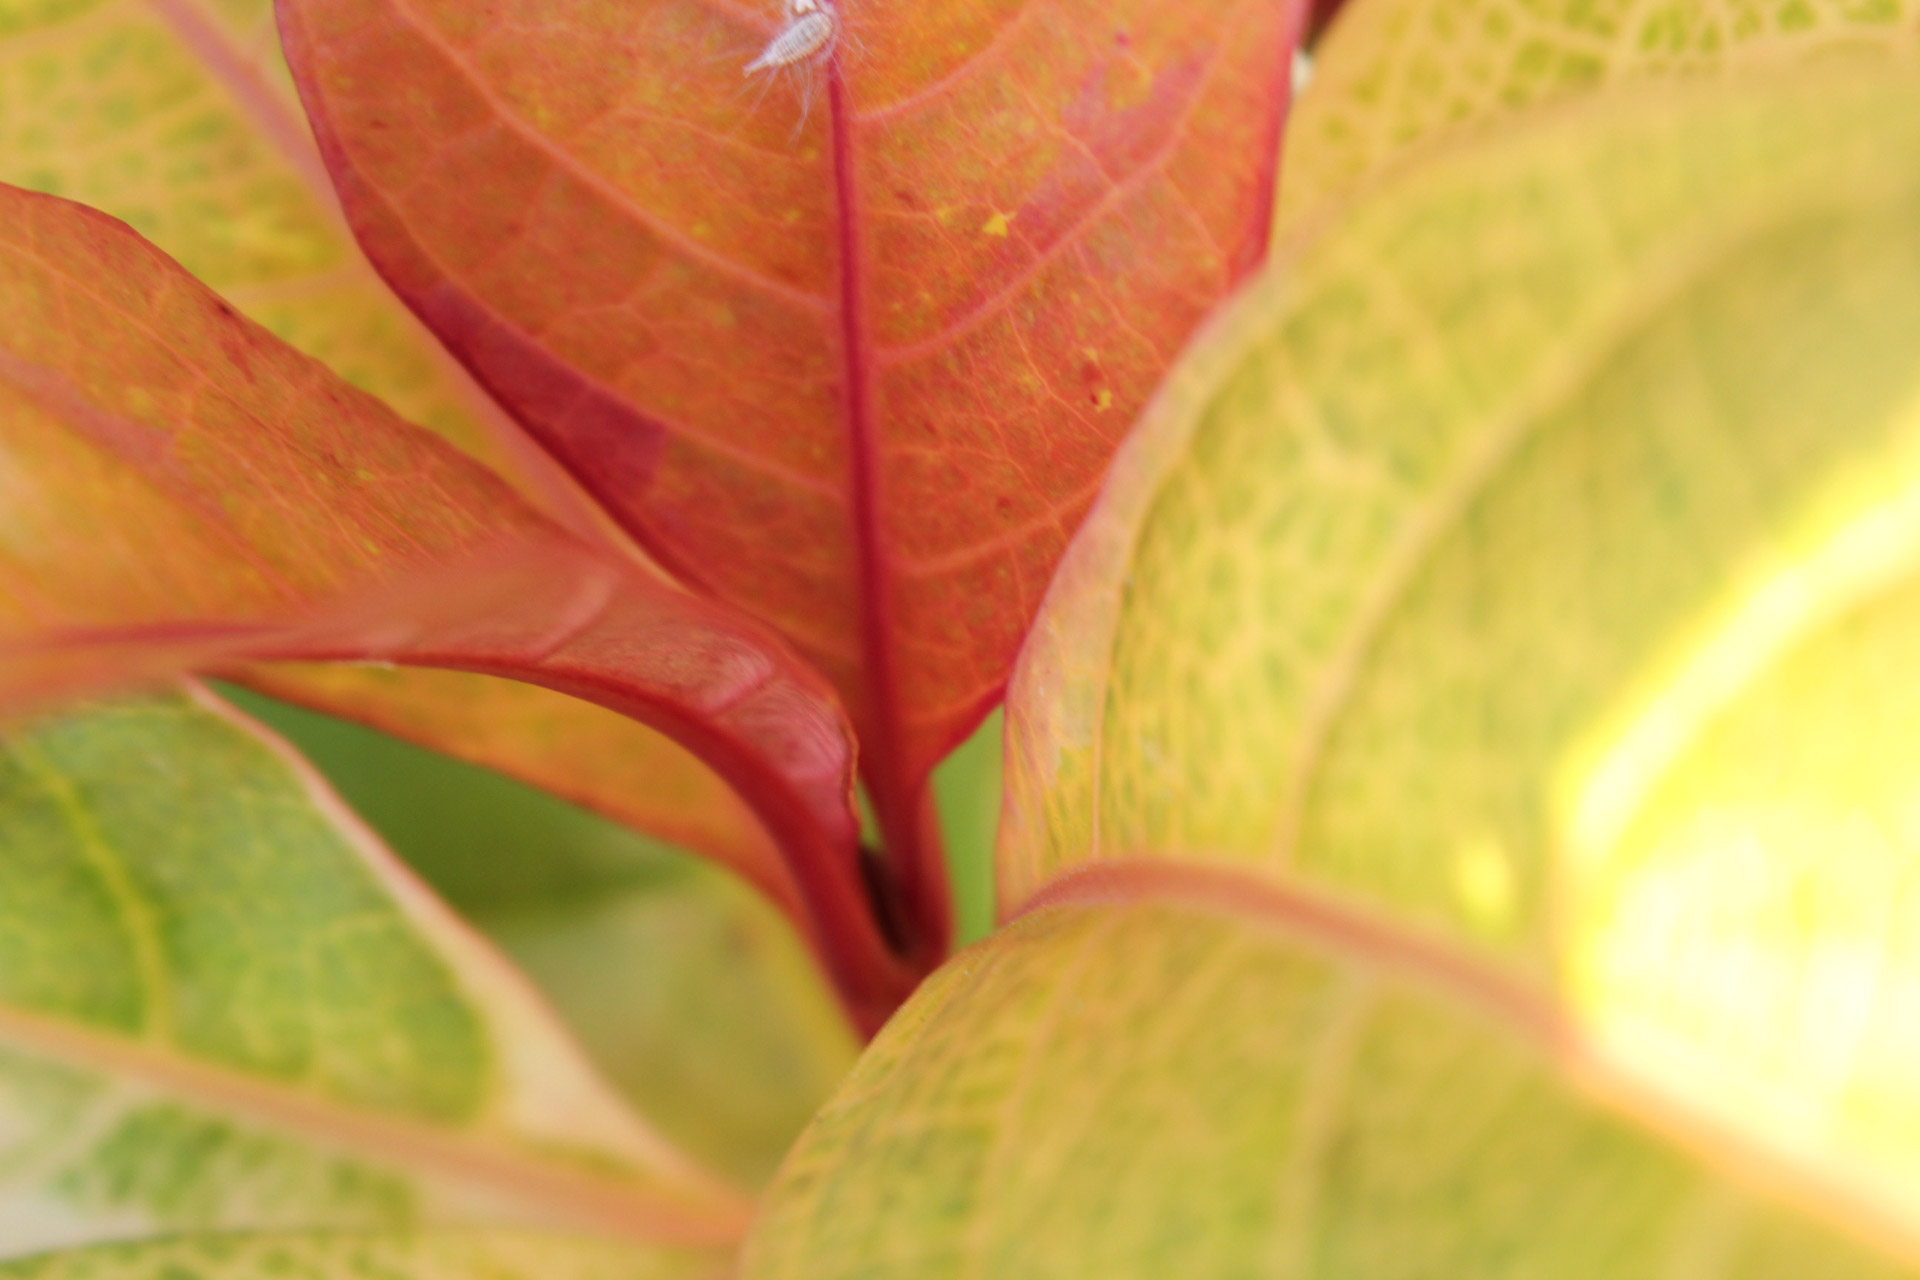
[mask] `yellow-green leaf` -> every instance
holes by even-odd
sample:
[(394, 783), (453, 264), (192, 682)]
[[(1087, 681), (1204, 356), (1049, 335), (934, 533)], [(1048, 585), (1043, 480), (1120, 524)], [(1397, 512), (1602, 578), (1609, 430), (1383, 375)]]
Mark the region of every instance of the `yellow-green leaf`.
[(510, 476), (549, 507), (573, 516), (578, 506), (569, 486), (379, 280), (348, 232), (284, 66), (268, 0), (0, 0), (0, 181), (81, 201), (125, 220), (234, 305), (278, 336)]
[(1194, 352), (1131, 448), (1059, 579), (1010, 697), (1009, 818), (1001, 847), (1003, 894), (1017, 904), (1050, 874), (1090, 859), (1178, 851), (1385, 909), (1405, 925), (1448, 934), (1570, 1002), (1589, 1032), (1750, 1129), (1854, 1165), (1920, 1208), (1920, 1044), (1910, 1032), (1920, 997), (1914, 804), (1920, 718), (1900, 715), (1920, 650), (1920, 358), (1920, 97), (1909, 83), (1855, 72), (1603, 96), (1412, 170), (1276, 269)]
[(600, 1083), (528, 987), (358, 826), (300, 762), (215, 700), (199, 692), (98, 707), (13, 728), (0, 746), (0, 1236), (6, 1255), (97, 1241), (215, 1230), (392, 1229), (465, 1222), (561, 1226), (664, 1240), (726, 1242), (743, 1221), (740, 1202), (633, 1117)]
[(1283, 240), (1372, 181), (1453, 138), (1588, 92), (1667, 79), (1707, 80), (1853, 58), (1871, 62), (1910, 56), (1920, 34), (1920, 5), (1913, 0), (1666, 0), (1652, 4), (1613, 0), (1552, 4), (1531, 0), (1350, 0), (1314, 54), (1311, 79), (1290, 120), (1275, 232)]
[(1290, 1277), (1306, 1280), (1517, 1280), (1695, 1276), (1726, 1280), (1887, 1280), (1920, 1273), (1866, 1218), (1824, 1217), (1794, 1195), (1813, 1188), (1801, 1170), (1703, 1134), (1668, 1132), (1653, 1100), (1610, 1073), (1522, 997), (1449, 958), (1238, 891), (1233, 907), (1164, 901), (1175, 883), (1146, 884), (1155, 897), (1061, 904), (1033, 913), (937, 972), (883, 1033), (790, 1157), (745, 1248), (747, 1280), (1000, 1277), (1040, 1280)]
[(274, 1233), (206, 1236), (71, 1250), (0, 1265), (0, 1277), (10, 1280), (316, 1280), (707, 1280), (724, 1273), (722, 1261), (710, 1253), (654, 1248), (575, 1237), (490, 1231), (371, 1233)]

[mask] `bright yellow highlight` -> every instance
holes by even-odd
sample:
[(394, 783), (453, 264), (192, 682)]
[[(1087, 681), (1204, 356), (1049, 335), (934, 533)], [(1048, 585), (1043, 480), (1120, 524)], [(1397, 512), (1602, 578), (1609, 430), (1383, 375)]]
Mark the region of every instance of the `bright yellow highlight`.
[[(1658, 1074), (1705, 1111), (1790, 1148), (1837, 1153), (1901, 1213), (1920, 1207), (1920, 905), (1920, 706), (1914, 695), (1912, 633), (1920, 558), (1920, 490), (1912, 464), (1894, 460), (1848, 486), (1823, 508), (1857, 513), (1756, 580), (1630, 714), (1566, 807), (1568, 976), (1575, 1005), (1617, 1056)], [(1915, 438), (1915, 413), (1899, 434)]]
[(1513, 909), (1515, 888), (1510, 856), (1494, 837), (1484, 834), (1463, 844), (1454, 855), (1455, 888), (1461, 902), (1475, 922), (1484, 929), (1496, 932), (1506, 925)]
[[(1411, 164), (1283, 255), (1188, 357), (1134, 437), (1058, 576), (1009, 693), (1009, 800), (999, 865), (1010, 906), (1067, 867), (1152, 853), (1367, 909), (1378, 928), (1435, 936), (1553, 1001), (1618, 1060), (1805, 1172), (1907, 1222), (1920, 1215), (1920, 438), (1920, 106), (1911, 81), (1847, 67), (1834, 74), (1717, 80), (1695, 92), (1645, 83), (1506, 128)], [(1330, 42), (1310, 95), (1352, 94), (1340, 109), (1377, 122), (1342, 65), (1344, 33)], [(1855, 26), (1832, 6), (1817, 5), (1808, 54)], [(1375, 14), (1419, 7), (1389, 0), (1354, 10), (1361, 33)], [(1571, 10), (1532, 9), (1529, 23), (1575, 22)]]
[(1911, 488), (1860, 506), (1858, 514), (1804, 555), (1761, 575), (1764, 579), (1732, 606), (1728, 619), (1713, 626), (1672, 675), (1655, 681), (1657, 692), (1629, 716), (1627, 728), (1578, 779), (1578, 791), (1561, 826), (1572, 861), (1579, 865), (1604, 857), (1647, 796), (1708, 723), (1800, 642), (1856, 607), (1908, 579), (1920, 565), (1920, 477)]

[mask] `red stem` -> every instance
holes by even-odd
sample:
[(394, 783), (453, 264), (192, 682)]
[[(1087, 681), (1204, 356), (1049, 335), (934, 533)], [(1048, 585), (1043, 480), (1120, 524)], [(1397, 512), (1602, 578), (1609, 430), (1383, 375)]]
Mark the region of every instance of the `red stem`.
[[(924, 780), (906, 774), (895, 658), (889, 630), (891, 584), (884, 561), (880, 485), (865, 272), (865, 248), (850, 106), (837, 52), (827, 65), (831, 141), (838, 223), (842, 339), (851, 464), (851, 489), (860, 591), (862, 653), (872, 697), (863, 730), (862, 772), (884, 840), (886, 878), (875, 892), (895, 892), (906, 935), (901, 941), (905, 959), (928, 969), (946, 955), (951, 943), (951, 909), (940, 838)], [(893, 904), (879, 903), (876, 909), (890, 913)]]

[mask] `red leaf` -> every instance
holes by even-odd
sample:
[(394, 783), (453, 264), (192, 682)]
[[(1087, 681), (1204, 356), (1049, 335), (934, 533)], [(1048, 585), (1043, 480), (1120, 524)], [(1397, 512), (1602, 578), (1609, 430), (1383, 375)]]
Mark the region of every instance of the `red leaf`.
[(718, 0), (497, 0), (278, 0), (284, 41), (325, 155), (362, 244), (401, 295), (648, 548), (681, 577), (772, 622), (833, 679), (860, 729), (868, 785), (923, 917), (940, 911), (914, 828), (925, 771), (995, 701), (1054, 564), (1093, 494), (1112, 449), (1193, 326), (1263, 252), (1281, 116), (1304, 0), (838, 0), (843, 33), (833, 57), (758, 95), (741, 73), (779, 23)]
[(789, 866), (762, 869), (775, 884), (791, 870), (810, 911), (807, 928), (863, 1022), (881, 1016), (908, 981), (873, 928), (860, 878), (850, 802), (852, 743), (831, 691), (764, 628), (573, 540), (525, 504), (503, 481), (245, 320), (120, 223), (78, 205), (0, 185), (0, 658), (0, 707), (16, 707), (250, 658), (377, 659), (503, 675), (591, 700), (669, 732), (737, 788), (780, 841)]

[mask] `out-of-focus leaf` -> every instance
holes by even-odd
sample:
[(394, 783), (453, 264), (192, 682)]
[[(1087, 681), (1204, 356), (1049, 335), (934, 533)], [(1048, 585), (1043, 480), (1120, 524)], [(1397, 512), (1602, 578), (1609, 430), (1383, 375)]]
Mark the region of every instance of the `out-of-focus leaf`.
[(358, 813), (468, 921), (496, 942), (540, 986), (608, 1078), (666, 1135), (699, 1160), (744, 1184), (761, 1185), (853, 1060), (853, 1039), (814, 962), (785, 920), (745, 887), (704, 862), (637, 837), (547, 795), (349, 723), (315, 715), (237, 690), (228, 695), (295, 743)]
[(1554, 5), (1522, 0), (1365, 0), (1341, 7), (1340, 21), (1314, 51), (1313, 78), (1289, 124), (1276, 233), (1283, 238), (1369, 182), (1444, 140), (1565, 99), (1615, 86), (1668, 79), (1703, 80), (1860, 56), (1875, 60), (1910, 54), (1920, 35), (1920, 5), (1913, 0), (1790, 0), (1776, 5), (1735, 0), (1668, 0), (1655, 4), (1610, 0)]
[(436, 1231), (398, 1233), (275, 1233), (227, 1236), (215, 1235), (58, 1252), (0, 1265), (4, 1280), (220, 1280), (506, 1280), (710, 1280), (723, 1272), (723, 1260), (710, 1253), (615, 1244), (581, 1237), (529, 1233)]
[(869, 790), (905, 880), (934, 875), (911, 859), (923, 776), (995, 701), (1040, 594), (1116, 443), (1191, 328), (1264, 251), (1276, 142), (1302, 0), (980, 0), (932, 5), (842, 0), (836, 53), (756, 88), (741, 72), (781, 24), (777, 2), (517, 0), (478, 9), (466, 1), (290, 0), (279, 7), (288, 56), (355, 231), (395, 289), (645, 545), (676, 573), (775, 624), (836, 683), (859, 729)]
[(630, 1097), (649, 1102), (663, 1132), (744, 1185), (764, 1186), (803, 1127), (851, 1066), (857, 1048), (845, 1020), (818, 979), (811, 958), (786, 924), (748, 892), (708, 871), (605, 889), (567, 901), (502, 906), (473, 917), (547, 993), (595, 1058)]
[(667, 1241), (724, 1243), (741, 1227), (744, 1206), (638, 1121), (603, 1088), (525, 983), (360, 828), (295, 755), (198, 691), (64, 713), (11, 730), (0, 753), (0, 1056), (0, 1236), (8, 1253), (208, 1231), (407, 1230), (437, 1224), (560, 1226)]
[(459, 672), (336, 664), (262, 664), (243, 674), (248, 687), (330, 714), (343, 716), (466, 761), (493, 768), (672, 844), (704, 854), (756, 881), (763, 892), (796, 910), (790, 877), (765, 875), (781, 865), (762, 827), (726, 783), (671, 739), (635, 721), (595, 705), (534, 686)]
[(986, 936), (996, 924), (993, 866), (995, 839), (1002, 796), (1002, 754), (1003, 714), (997, 709), (937, 767), (931, 779), (938, 804), (953, 890), (956, 940), (966, 945)]
[(1001, 889), (1015, 903), (1067, 865), (1163, 847), (1369, 903), (1461, 941), (1570, 1000), (1597, 1035), (1751, 1130), (1880, 1170), (1920, 1212), (1920, 1066), (1916, 788), (1920, 719), (1904, 716), (1920, 650), (1913, 572), (1920, 555), (1920, 98), (1906, 79), (1853, 75), (1611, 97), (1427, 167), (1386, 189), (1235, 309), (1176, 380), (1066, 564), (1009, 702), (1011, 756)]
[(551, 465), (378, 279), (348, 232), (280, 55), (270, 0), (0, 1), (0, 181), (71, 198), (124, 219), (240, 310), (288, 342), (510, 477), (549, 508), (570, 516), (581, 501)]
[[(248, 658), (373, 658), (502, 674), (589, 699), (673, 733), (730, 782), (779, 836), (808, 895), (806, 925), (865, 1021), (890, 1008), (907, 982), (867, 914), (850, 799), (853, 741), (829, 688), (768, 631), (720, 605), (691, 596), (559, 531), (487, 471), (241, 318), (119, 222), (55, 198), (0, 187), (0, 706)], [(761, 865), (749, 874), (774, 884), (789, 868)]]
[[(1384, 1280), (1442, 1276), (1587, 1280), (1696, 1275), (1731, 1280), (1886, 1280), (1918, 1274), (1912, 1241), (1833, 1201), (1803, 1171), (1715, 1135), (1673, 1127), (1656, 1100), (1614, 1075), (1551, 1017), (1455, 957), (1374, 933), (1371, 927), (1263, 901), (1257, 886), (1225, 886), (1205, 905), (1144, 900), (1095, 888), (1073, 904), (1044, 908), (948, 963), (901, 1010), (795, 1149), (753, 1227), (741, 1271), (750, 1280), (1002, 1276), (1036, 1280), (1157, 1280), (1169, 1276)], [(1178, 871), (1148, 873), (1147, 894), (1178, 893)]]

